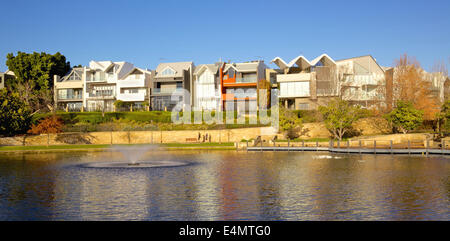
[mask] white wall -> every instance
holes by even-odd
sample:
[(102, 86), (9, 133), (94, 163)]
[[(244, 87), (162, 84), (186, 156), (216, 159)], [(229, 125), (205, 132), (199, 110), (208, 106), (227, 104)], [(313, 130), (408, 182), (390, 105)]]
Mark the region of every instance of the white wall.
[(310, 86), (309, 81), (300, 81), (296, 82), (281, 82), (280, 85), (280, 97), (309, 97), (310, 95)]

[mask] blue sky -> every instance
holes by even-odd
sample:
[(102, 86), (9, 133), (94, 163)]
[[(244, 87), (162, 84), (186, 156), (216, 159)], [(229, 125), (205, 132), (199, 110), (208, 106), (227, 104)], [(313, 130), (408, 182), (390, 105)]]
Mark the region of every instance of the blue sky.
[(65, 55), (72, 65), (88, 65), (90, 60), (128, 61), (139, 67), (155, 69), (159, 62), (192, 61), (196, 64), (213, 63), (219, 60), (244, 61), (262, 59), (267, 63), (277, 55), (288, 61), (299, 55), (312, 59), (324, 52), (336, 59), (372, 54), (382, 66), (393, 66), (394, 60), (404, 53), (416, 57), (425, 69), (430, 70), (435, 61), (444, 60), (449, 67), (450, 55), (450, 1), (353, 1), (236, 1), (185, 1), (175, 0), (153, 1), (114, 0), (106, 1), (53, 1), (49, 0), (29, 1), (16, 0), (12, 1), (2, 1), (0, 19), (0, 71), (6, 71), (6, 54), (17, 51), (54, 53), (58, 51)]

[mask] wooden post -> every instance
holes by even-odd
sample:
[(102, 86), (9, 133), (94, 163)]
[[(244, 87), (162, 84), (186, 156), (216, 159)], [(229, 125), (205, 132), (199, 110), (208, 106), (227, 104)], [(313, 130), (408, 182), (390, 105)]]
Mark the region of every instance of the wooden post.
[(348, 139), (347, 141), (347, 153), (349, 153), (349, 147), (350, 143)]
[(442, 140), (441, 144), (442, 142), (441, 147), (441, 153), (443, 154), (444, 153), (445, 141), (446, 140)]
[(337, 148), (341, 149), (340, 148), (340, 140), (338, 140), (337, 144)]
[(302, 140), (302, 148), (306, 147), (305, 146), (305, 142), (306, 141)]
[(393, 142), (394, 141), (390, 140), (390, 146), (391, 156), (393, 153)]
[(248, 153), (248, 139), (246, 142), (246, 150)]
[(261, 149), (261, 151), (262, 153), (263, 141), (261, 137), (261, 143), (260, 141), (261, 145), (260, 143)]
[(374, 154), (376, 154), (376, 140), (374, 140)]
[(408, 140), (408, 152), (409, 156), (411, 153), (410, 148), (411, 148), (410, 144), (410, 140)]
[(320, 150), (319, 149), (318, 141), (316, 141), (316, 151)]
[(362, 146), (362, 142), (360, 139), (359, 141), (359, 154), (361, 155)]
[(429, 141), (427, 138), (426, 143), (426, 155), (428, 158), (428, 154), (429, 150), (428, 152), (429, 146)]
[(288, 152), (290, 152), (290, 139), (288, 139)]

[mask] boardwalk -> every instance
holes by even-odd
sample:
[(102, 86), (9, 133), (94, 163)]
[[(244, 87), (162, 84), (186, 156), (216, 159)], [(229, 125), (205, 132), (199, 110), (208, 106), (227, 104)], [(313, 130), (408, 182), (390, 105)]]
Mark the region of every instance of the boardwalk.
[(341, 153), (364, 154), (409, 154), (432, 155), (450, 155), (450, 150), (446, 149), (428, 149), (424, 148), (420, 149), (399, 149), (367, 148), (346, 148), (314, 147), (262, 147), (258, 146), (256, 147), (248, 147), (246, 151), (279, 151), (292, 152), (315, 151), (326, 151), (334, 153)]

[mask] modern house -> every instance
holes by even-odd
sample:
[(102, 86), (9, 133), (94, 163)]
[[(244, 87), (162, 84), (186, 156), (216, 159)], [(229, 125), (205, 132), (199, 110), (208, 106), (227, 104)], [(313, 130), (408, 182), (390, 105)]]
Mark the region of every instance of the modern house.
[(131, 64), (126, 62), (98, 61), (91, 61), (88, 67), (74, 68), (67, 74), (63, 77), (55, 76), (54, 81), (55, 94), (54, 97), (57, 108), (61, 110), (72, 111), (115, 111), (114, 103), (117, 99), (129, 104), (128, 105), (130, 109), (141, 109), (149, 103), (149, 91), (151, 79), (151, 71), (135, 67)]
[(222, 63), (217, 63), (215, 64), (203, 64), (195, 67), (194, 75), (193, 94), (194, 106), (199, 110), (220, 110), (221, 98), (220, 82), (220, 78), (219, 69)]
[(220, 78), (221, 98), (223, 109), (228, 110), (246, 111), (250, 110), (257, 109), (258, 105), (257, 101), (258, 95), (259, 83), (265, 81), (265, 70), (267, 67), (263, 61), (253, 61), (245, 63), (223, 63), (219, 70)]
[(339, 92), (339, 85), (336, 72), (336, 62), (326, 54), (323, 54), (310, 61), (303, 56), (299, 56), (287, 63), (279, 57), (274, 58), (271, 62), (275, 63), (279, 68), (282, 73), (276, 75), (276, 80), (280, 89), (279, 98), (286, 108), (300, 110), (306, 110), (317, 109), (318, 106), (326, 104), (330, 99), (338, 96)]
[(58, 76), (54, 76), (54, 99), (55, 105), (58, 110), (73, 111), (79, 111), (83, 110), (83, 91), (85, 80), (85, 68), (73, 68), (70, 72), (61, 78)]
[(123, 79), (134, 67), (131, 63), (125, 62), (99, 61), (91, 61), (88, 68), (85, 69), (85, 83), (83, 92), (85, 97), (83, 105), (87, 108), (87, 111), (114, 111), (114, 103), (119, 92), (117, 86), (118, 80)]
[(359, 105), (365, 108), (369, 108), (381, 105), (381, 106), (390, 108), (392, 105), (393, 72), (393, 68), (384, 67), (380, 66), (374, 58), (370, 55), (364, 56), (345, 59), (336, 61), (338, 68), (338, 74), (340, 82), (340, 92), (342, 99), (349, 101), (350, 103)]
[(116, 99), (122, 101), (126, 103), (133, 109), (143, 109), (147, 110), (150, 108), (144, 108), (144, 106), (150, 106), (150, 88), (152, 73), (148, 70), (135, 67), (117, 81), (116, 89), (117, 91)]
[[(171, 111), (175, 106), (181, 102), (184, 108), (187, 105), (191, 106), (193, 102), (193, 96), (195, 96), (195, 91), (192, 85), (194, 66), (193, 62), (175, 62), (171, 63), (162, 63), (157, 66), (151, 85), (151, 110), (167, 111)], [(189, 92), (191, 96), (185, 96), (183, 89)]]
[(3, 89), (5, 86), (5, 82), (9, 79), (14, 79), (15, 77), (14, 73), (11, 71), (7, 70), (6, 72), (0, 72), (0, 89)]

